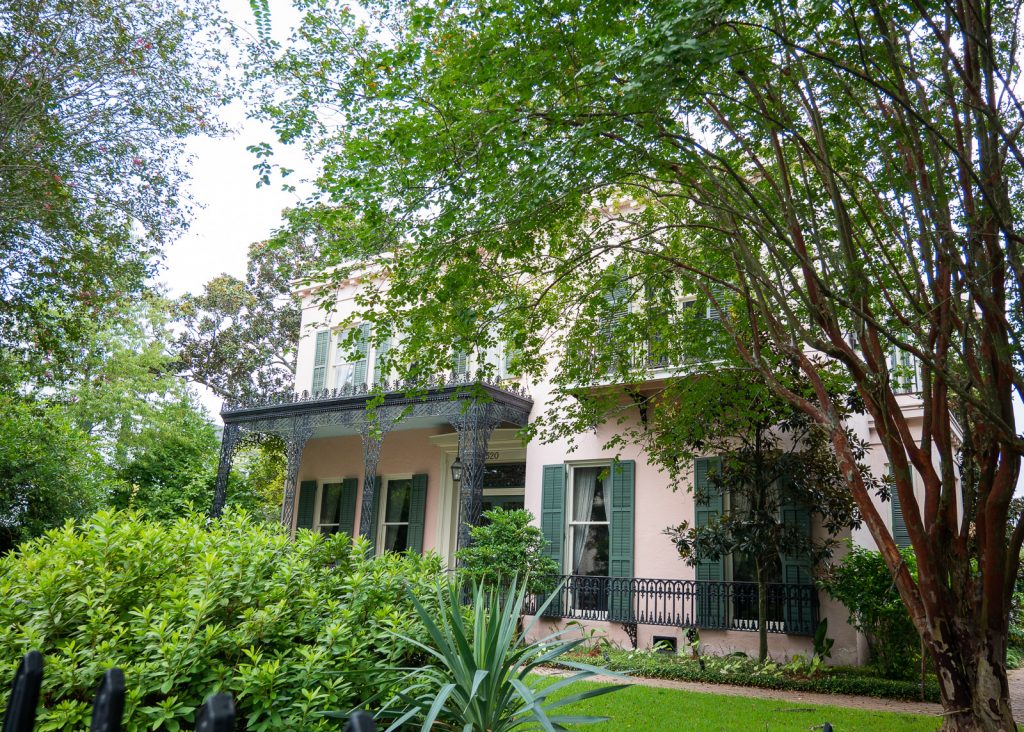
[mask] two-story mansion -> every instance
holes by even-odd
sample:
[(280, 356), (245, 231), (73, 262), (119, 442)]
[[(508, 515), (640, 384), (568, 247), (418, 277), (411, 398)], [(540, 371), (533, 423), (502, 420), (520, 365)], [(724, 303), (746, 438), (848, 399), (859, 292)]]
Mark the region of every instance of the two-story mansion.
[[(516, 431), (550, 406), (553, 393), (549, 383), (522, 384), (508, 377), (479, 385), (489, 398), (477, 400), (466, 387), (476, 366), (472, 358), (460, 360), (455, 373), (435, 380), (416, 398), (382, 371), (380, 350), (370, 346), (368, 326), (359, 326), (362, 345), (355, 361), (338, 345), (345, 337), (338, 324), (354, 313), (357, 280), (340, 284), (334, 313), (326, 317), (313, 290), (302, 290), (303, 316), (297, 363), (296, 393), (271, 396), (259, 403), (225, 405), (221, 413), (225, 423), (215, 511), (223, 506), (232, 453), (243, 432), (268, 432), (282, 435), (287, 445), (287, 472), (281, 518), (288, 528), (367, 536), (377, 551), (435, 551), (452, 566), (456, 550), (468, 541), (468, 527), (479, 522), (482, 511), (495, 506), (525, 508), (537, 518), (547, 541), (547, 552), (562, 566), (565, 588), (547, 610), (549, 624), (573, 619), (604, 629), (612, 641), (646, 648), (659, 639), (681, 646), (684, 629), (698, 626), (704, 646), (712, 651), (757, 651), (757, 604), (752, 561), (741, 555), (692, 567), (682, 561), (664, 528), (684, 521), (699, 522), (725, 507), (728, 495), (695, 506), (692, 492), (676, 490), (639, 448), (612, 453), (604, 449), (614, 424), (575, 437), (575, 451), (564, 442), (522, 444)], [(834, 663), (864, 662), (867, 647), (847, 623), (847, 610), (815, 591), (807, 564), (802, 558), (779, 556), (770, 587), (768, 617), (771, 655), (778, 659), (809, 651), (818, 619), (828, 617)], [(869, 461), (877, 475), (884, 471), (884, 456), (867, 415), (851, 426), (874, 446)], [(907, 542), (899, 504), (879, 507), (890, 518), (897, 541)], [(900, 398), (909, 417), (922, 412), (912, 382)], [(700, 484), (717, 458), (708, 456), (693, 465), (690, 479)], [(798, 524), (813, 532), (821, 531), (804, 508), (790, 507)], [(506, 360), (501, 352), (484, 354), (503, 378)], [(383, 401), (368, 411), (373, 386), (383, 387)], [(855, 535), (853, 540), (872, 545), (866, 530)], [(649, 375), (652, 382), (667, 375), (655, 370)]]

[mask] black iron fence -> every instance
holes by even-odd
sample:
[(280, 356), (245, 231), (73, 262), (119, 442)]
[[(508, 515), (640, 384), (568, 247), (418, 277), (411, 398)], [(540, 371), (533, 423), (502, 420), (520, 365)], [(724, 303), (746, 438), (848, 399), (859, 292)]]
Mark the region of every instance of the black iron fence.
[[(543, 614), (548, 617), (582, 620), (608, 621), (627, 624), (749, 631), (758, 631), (758, 589), (756, 583), (564, 575), (552, 579), (551, 587), (560, 586)], [(813, 585), (767, 584), (767, 631), (773, 633), (813, 635), (818, 623), (818, 593)], [(534, 615), (549, 595), (538, 595), (528, 598), (524, 613)]]
[[(34, 732), (44, 672), (43, 656), (34, 649), (24, 656), (14, 677), (0, 729), (4, 732)], [(125, 676), (119, 668), (110, 668), (103, 675), (93, 704), (89, 732), (121, 732), (126, 695)], [(208, 697), (196, 714), (195, 732), (233, 732), (236, 728), (236, 711), (232, 696), (227, 693), (216, 693)], [(376, 732), (376, 724), (368, 713), (356, 710), (348, 719), (342, 732)], [(0, 704), (4, 700), (0, 692)]]

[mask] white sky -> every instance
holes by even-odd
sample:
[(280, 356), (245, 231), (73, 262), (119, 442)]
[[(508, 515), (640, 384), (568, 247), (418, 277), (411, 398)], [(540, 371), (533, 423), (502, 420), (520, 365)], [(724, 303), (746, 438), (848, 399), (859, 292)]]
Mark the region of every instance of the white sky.
[[(221, 111), (221, 117), (232, 129), (232, 133), (221, 139), (195, 138), (187, 145), (187, 152), (193, 159), (190, 167), (192, 180), (188, 188), (194, 202), (194, 213), (190, 230), (167, 249), (165, 263), (157, 280), (166, 287), (170, 296), (177, 297), (187, 292), (200, 292), (207, 281), (223, 273), (241, 277), (245, 275), (247, 250), (250, 244), (267, 238), (280, 224), (282, 210), (297, 203), (297, 194), (282, 192), (279, 181), (272, 180), (271, 186), (256, 188), (257, 176), (253, 169), (256, 159), (246, 148), (251, 145), (276, 140), (269, 125), (247, 118), (244, 102), (238, 101)], [(315, 166), (305, 161), (298, 148), (275, 146), (275, 161), (297, 171), (288, 182), (315, 175)], [(274, 35), (282, 40), (295, 14), (287, 0), (270, 0)], [(221, 6), (238, 26), (252, 28), (252, 15), (247, 0), (222, 0)], [(206, 389), (197, 387), (205, 407), (219, 424), (220, 400)]]

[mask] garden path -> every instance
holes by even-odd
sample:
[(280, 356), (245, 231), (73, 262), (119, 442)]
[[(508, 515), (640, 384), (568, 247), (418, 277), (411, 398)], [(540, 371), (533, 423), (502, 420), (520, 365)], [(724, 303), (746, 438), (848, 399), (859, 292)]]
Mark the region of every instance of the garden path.
[[(634, 677), (619, 678), (608, 676), (597, 676), (592, 679), (597, 682), (640, 684), (656, 687), (696, 692), (766, 699), (880, 711), (930, 715), (941, 715), (941, 705), (935, 703), (903, 701), (873, 697), (764, 689), (724, 684), (717, 684)], [(1008, 671), (1009, 692), (1015, 719), (1019, 723), (1024, 723), (1024, 669)], [(548, 668), (537, 672), (555, 675), (569, 675), (565, 671)]]
[(1011, 704), (1015, 720), (1019, 723), (1024, 723), (1024, 669), (1008, 670), (1008, 681)]

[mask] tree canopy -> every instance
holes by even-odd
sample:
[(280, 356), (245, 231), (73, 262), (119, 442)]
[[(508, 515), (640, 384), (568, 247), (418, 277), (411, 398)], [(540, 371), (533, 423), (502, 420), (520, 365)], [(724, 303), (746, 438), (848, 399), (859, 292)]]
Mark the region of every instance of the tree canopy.
[(176, 339), (179, 369), (191, 380), (205, 386), (222, 398), (238, 401), (293, 388), (295, 373), (296, 351), (301, 320), (300, 302), (294, 291), (295, 285), (317, 269), (320, 240), (317, 211), (303, 217), (297, 212), (288, 216), (289, 226), (266, 241), (252, 244), (249, 248), (245, 282), (224, 273), (207, 282), (202, 293), (183, 295), (176, 303), (176, 317), (182, 331)]
[[(721, 330), (743, 359), (781, 395), (828, 431), (842, 472), (938, 670), (949, 728), (1012, 729), (1004, 667), (1008, 613), (1024, 525), (1009, 509), (1024, 446), (1012, 414), (1012, 397), (1022, 391), (1020, 210), (1022, 177), (1019, 6), (968, 1), (881, 5), (867, 1), (776, 3), (468, 0), (441, 4), (366, 3), (363, 13), (326, 4), (301, 4), (302, 20), (289, 47), (261, 47), (253, 81), (282, 88), (261, 107), (285, 141), (301, 140), (323, 159), (322, 199), (397, 222), (377, 244), (339, 251), (338, 263), (369, 260), (388, 274), (388, 291), (374, 290), (363, 299), (379, 326), (409, 333), (399, 345), (428, 367), (450, 363), (451, 353), (501, 338), (515, 347), (518, 370), (537, 375), (556, 357), (556, 380), (567, 386), (596, 382), (608, 367), (639, 380), (644, 360), (635, 358), (637, 334), (684, 335), (672, 325), (686, 294), (696, 294), (721, 314)], [(838, 365), (871, 416), (890, 465), (918, 565), (916, 579), (906, 568), (857, 462), (826, 374)], [(922, 417), (900, 409), (908, 371), (902, 355), (919, 365)], [(781, 354), (810, 386), (809, 397), (774, 379), (771, 353)], [(627, 312), (605, 328), (623, 287), (634, 304), (652, 296), (670, 307)], [(612, 355), (596, 361), (592, 344), (598, 337)]]
[(108, 306), (124, 295), (139, 291), (154, 268), (162, 245), (188, 224), (188, 202), (181, 185), (189, 175), (182, 156), (185, 139), (192, 134), (216, 134), (222, 127), (213, 115), (228, 93), (217, 33), (224, 30), (217, 6), (204, 0), (139, 2), (116, 0), (76, 3), (65, 0), (4, 1), (0, 24), (0, 345), (8, 357), (49, 371), (57, 368)]

